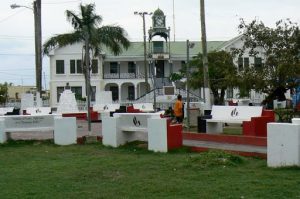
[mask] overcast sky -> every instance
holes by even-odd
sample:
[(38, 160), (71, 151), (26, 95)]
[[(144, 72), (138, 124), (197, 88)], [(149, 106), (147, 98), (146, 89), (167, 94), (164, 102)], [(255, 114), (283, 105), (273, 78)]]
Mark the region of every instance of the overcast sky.
[[(42, 29), (43, 41), (56, 34), (65, 33), (72, 30), (71, 25), (66, 21), (65, 10), (78, 11), (78, 7), (80, 3), (95, 3), (97, 13), (103, 17), (103, 25), (120, 25), (126, 30), (131, 41), (142, 41), (143, 37), (142, 28), (142, 18), (133, 14), (134, 11), (145, 11), (152, 12), (159, 8), (164, 12), (167, 17), (167, 24), (171, 29), (171, 38), (172, 42), (174, 38), (173, 15), (173, 0), (69, 0), (42, 0)], [(0, 5), (0, 83), (7, 82), (11, 82), (17, 85), (35, 85), (34, 46), (34, 39), (33, 14), (32, 10), (24, 8), (11, 9), (10, 5), (15, 3), (21, 5), (32, 7), (32, 0), (2, 0)], [(239, 23), (239, 19), (244, 18), (248, 23), (256, 17), (263, 21), (266, 25), (274, 27), (275, 22), (281, 19), (289, 18), (293, 21), (299, 23), (300, 21), (300, 0), (206, 0), (206, 20), (207, 36), (209, 41), (216, 40), (228, 40), (238, 35), (237, 27)], [(200, 0), (174, 0), (175, 28), (176, 41), (193, 40), (200, 40)], [(45, 77), (43, 75), (43, 87), (49, 88), (49, 59), (44, 56), (43, 63), (43, 70)], [(147, 31), (151, 25), (151, 17), (147, 17), (146, 24)]]

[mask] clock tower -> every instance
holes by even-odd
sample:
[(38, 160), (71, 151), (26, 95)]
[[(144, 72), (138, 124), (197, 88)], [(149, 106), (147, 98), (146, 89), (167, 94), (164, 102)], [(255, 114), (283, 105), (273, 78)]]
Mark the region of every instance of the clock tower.
[(165, 18), (166, 18), (163, 12), (163, 11), (158, 8), (154, 13), (152, 19), (152, 24), (154, 29), (160, 28), (164, 28), (166, 27), (165, 22)]
[(149, 53), (150, 69), (152, 69), (152, 73), (156, 81), (155, 86), (157, 88), (162, 88), (162, 86), (167, 86), (169, 82), (168, 81), (168, 75), (169, 77), (168, 71), (172, 71), (172, 63), (170, 60), (170, 28), (166, 26), (166, 17), (163, 11), (159, 8), (154, 11), (152, 18), (152, 28), (151, 26), (148, 32), (149, 34)]

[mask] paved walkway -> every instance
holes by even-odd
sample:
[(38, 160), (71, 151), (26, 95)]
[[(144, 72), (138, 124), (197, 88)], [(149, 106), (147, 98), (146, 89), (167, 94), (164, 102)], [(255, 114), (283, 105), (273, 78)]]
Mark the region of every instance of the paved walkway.
[[(41, 131), (37, 132), (15, 132), (11, 133), (11, 137), (12, 139), (21, 140), (38, 140), (49, 139), (53, 139), (53, 131)], [(88, 122), (86, 121), (81, 120), (77, 120), (77, 137), (81, 137), (87, 135), (89, 135), (88, 128)], [(94, 122), (92, 123), (91, 124), (91, 135), (97, 136), (101, 136), (101, 123), (99, 122)]]

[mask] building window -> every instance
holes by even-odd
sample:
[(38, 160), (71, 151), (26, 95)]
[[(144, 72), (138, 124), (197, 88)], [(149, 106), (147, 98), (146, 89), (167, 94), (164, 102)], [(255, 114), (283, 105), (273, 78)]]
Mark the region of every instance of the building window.
[(81, 63), (82, 64), (81, 60), (70, 60), (70, 73), (73, 74), (82, 74), (82, 67)]
[(243, 59), (244, 58), (240, 57), (238, 59), (238, 70), (241, 71), (243, 70)]
[(95, 102), (96, 100), (96, 86), (92, 86), (91, 93), (91, 101)]
[(116, 62), (110, 62), (110, 73), (116, 74), (117, 72), (118, 74), (118, 63)]
[(134, 100), (135, 96), (134, 98), (135, 93), (134, 90), (134, 86), (128, 86), (128, 100)]
[(57, 102), (59, 102), (60, 97), (63, 92), (65, 87), (57, 87)]
[(117, 101), (119, 97), (118, 92), (118, 87), (116, 86), (112, 86), (111, 85), (110, 90), (112, 93), (112, 99), (113, 101)]
[(244, 60), (244, 68), (249, 68), (249, 57), (245, 57)]
[(92, 72), (93, 74), (97, 74), (98, 72), (98, 60), (97, 59), (93, 59), (92, 62)]
[(164, 53), (164, 42), (162, 41), (153, 41), (153, 53)]
[(185, 68), (186, 65), (186, 61), (181, 61), (181, 69)]
[(70, 60), (70, 73), (72, 74), (76, 73), (76, 67), (75, 60)]
[(75, 98), (78, 100), (81, 100), (82, 98), (82, 87), (71, 87), (71, 91), (75, 94)]
[(64, 74), (64, 60), (56, 60), (56, 74)]
[(254, 66), (257, 68), (262, 68), (262, 58), (259, 57), (255, 57), (254, 60)]
[(136, 71), (136, 66), (134, 62), (128, 62), (128, 73), (134, 73), (135, 75)]
[(81, 73), (82, 74), (83, 73), (82, 60), (76, 60), (77, 66), (77, 73)]

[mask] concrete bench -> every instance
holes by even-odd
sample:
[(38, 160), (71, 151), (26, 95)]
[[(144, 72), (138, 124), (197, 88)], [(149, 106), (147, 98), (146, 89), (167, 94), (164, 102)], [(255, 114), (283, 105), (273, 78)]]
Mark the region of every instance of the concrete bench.
[(133, 108), (136, 109), (140, 110), (142, 112), (154, 112), (153, 104), (151, 103), (135, 103), (137, 104), (133, 104)]
[(103, 144), (108, 146), (117, 147), (126, 143), (137, 140), (148, 141), (148, 149), (153, 151), (162, 152), (167, 152), (168, 149), (175, 148), (182, 146), (182, 125), (171, 125), (169, 120), (161, 117), (161, 112), (157, 113), (115, 113), (113, 117), (109, 117), (103, 118), (102, 122), (102, 126)]
[(0, 116), (0, 143), (5, 143), (7, 140), (7, 133), (20, 132), (24, 132), (37, 131), (41, 132), (46, 131), (54, 131), (54, 143), (60, 145), (64, 145), (75, 144), (77, 138), (76, 127), (77, 129), (76, 122), (76, 118), (64, 118), (59, 115), (19, 115), (17, 116)]
[(211, 119), (206, 119), (206, 132), (209, 133), (222, 133), (223, 131), (223, 126), (225, 123), (232, 124), (243, 124), (244, 121), (251, 121), (251, 117), (257, 117), (262, 115), (262, 107), (256, 106), (215, 106), (215, 104), (212, 108), (211, 115)]

